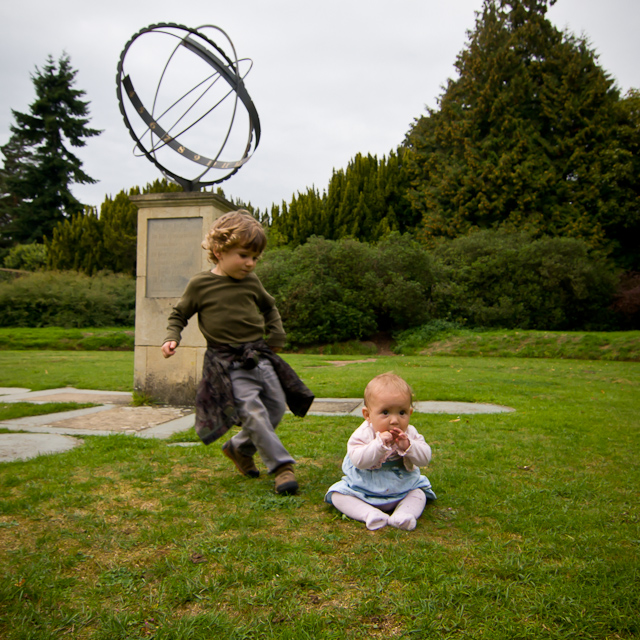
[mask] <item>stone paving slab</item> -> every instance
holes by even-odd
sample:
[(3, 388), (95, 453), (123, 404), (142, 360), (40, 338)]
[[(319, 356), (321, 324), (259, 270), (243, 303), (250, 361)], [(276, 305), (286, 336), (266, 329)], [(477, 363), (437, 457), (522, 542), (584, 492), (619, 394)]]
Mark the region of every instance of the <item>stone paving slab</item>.
[(414, 403), (415, 411), (421, 413), (428, 413), (458, 415), (463, 414), (467, 415), (476, 414), (489, 414), (515, 412), (515, 409), (506, 406), (482, 403), (455, 402), (445, 401), (418, 401)]
[(45, 426), (54, 427), (59, 426), (71, 430), (82, 429), (92, 431), (107, 431), (111, 433), (132, 433), (139, 432), (145, 429), (189, 415), (192, 411), (179, 408), (143, 406), (133, 407), (126, 406), (110, 408), (90, 415), (67, 417), (61, 420), (55, 420), (55, 414), (51, 414)]
[(82, 444), (84, 442), (80, 439), (64, 435), (48, 434), (37, 434), (17, 433), (15, 434), (0, 434), (0, 462), (7, 462), (15, 460), (24, 460), (36, 457), (41, 455), (64, 452)]
[[(63, 402), (94, 403), (100, 406), (40, 416), (33, 416), (0, 422), (0, 427), (25, 433), (0, 434), (0, 462), (67, 450), (82, 443), (80, 435), (93, 435), (127, 434), (139, 437), (165, 439), (176, 433), (187, 430), (194, 426), (195, 420), (193, 409), (177, 407), (157, 406), (130, 407), (132, 393), (92, 390), (68, 388), (32, 392), (22, 388), (0, 388), (0, 402), (31, 402), (41, 404), (47, 402)], [(493, 404), (458, 402), (428, 401), (415, 402), (415, 411), (422, 413), (435, 413), (457, 415), (514, 412), (513, 408)], [(323, 398), (314, 400), (308, 415), (327, 416), (349, 416), (362, 417), (363, 400), (359, 398)]]
[[(0, 426), (11, 430), (38, 433), (50, 433), (72, 435), (111, 435), (121, 433), (146, 437), (168, 437), (175, 432), (189, 429), (194, 423), (193, 410), (173, 407), (153, 407), (149, 406), (129, 407), (106, 405), (104, 406), (37, 416), (31, 416), (0, 422)], [(162, 425), (168, 425), (163, 429), (157, 429)], [(142, 433), (150, 430), (150, 435)], [(187, 427), (185, 418), (190, 422)], [(159, 433), (167, 433), (163, 436)]]
[(24, 388), (14, 388), (0, 387), (0, 398), (2, 401), (6, 401), (3, 396), (10, 396), (16, 394), (20, 394), (27, 393), (31, 390)]
[(26, 402), (41, 404), (46, 403), (64, 403), (68, 402), (104, 404), (130, 404), (132, 400), (132, 393), (128, 392), (89, 390), (66, 387), (67, 388), (52, 389), (37, 391), (31, 391), (27, 389), (0, 388), (0, 400), (7, 403)]
[(308, 412), (308, 415), (326, 416), (331, 415), (362, 415), (361, 409), (363, 405), (362, 399), (336, 398), (324, 398), (322, 399), (315, 399)]
[[(415, 401), (414, 410), (419, 413), (460, 415), (504, 413), (516, 411), (513, 408), (496, 404), (449, 401)], [(315, 400), (307, 414), (312, 415), (352, 415), (361, 418), (364, 404), (362, 399), (337, 399), (326, 398)]]

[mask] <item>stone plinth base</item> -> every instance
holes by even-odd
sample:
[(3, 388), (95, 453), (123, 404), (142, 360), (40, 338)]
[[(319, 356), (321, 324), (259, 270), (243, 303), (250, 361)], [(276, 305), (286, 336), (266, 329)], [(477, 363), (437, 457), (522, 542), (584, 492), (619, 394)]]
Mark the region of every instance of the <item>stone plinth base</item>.
[(189, 279), (198, 272), (213, 268), (200, 244), (209, 229), (218, 217), (237, 208), (222, 197), (211, 193), (169, 193), (130, 196), (138, 208), (138, 226), (134, 380), (134, 389), (162, 403), (180, 406), (193, 406), (197, 384), (200, 378), (206, 344), (198, 329), (196, 317), (192, 318), (183, 333), (180, 346), (173, 358), (163, 359), (161, 347), (165, 337), (168, 316), (180, 298)]

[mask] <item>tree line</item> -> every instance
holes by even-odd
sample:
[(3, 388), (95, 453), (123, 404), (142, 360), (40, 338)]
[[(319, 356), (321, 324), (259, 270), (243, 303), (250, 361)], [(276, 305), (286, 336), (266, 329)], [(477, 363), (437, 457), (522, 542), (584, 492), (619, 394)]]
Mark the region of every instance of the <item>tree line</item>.
[(278, 243), (298, 246), (314, 234), (333, 239), (346, 236), (374, 242), (392, 230), (413, 232), (426, 246), (481, 230), (505, 228), (541, 236), (582, 238), (590, 247), (605, 250), (622, 269), (640, 271), (640, 91), (633, 89), (623, 98), (611, 77), (600, 66), (586, 38), (557, 30), (546, 17), (549, 2), (542, 0), (486, 0), (467, 43), (455, 62), (458, 78), (449, 80), (435, 108), (415, 120), (401, 145), (386, 158), (356, 156), (345, 171), (335, 171), (324, 193), (311, 189), (272, 209), (271, 226)]

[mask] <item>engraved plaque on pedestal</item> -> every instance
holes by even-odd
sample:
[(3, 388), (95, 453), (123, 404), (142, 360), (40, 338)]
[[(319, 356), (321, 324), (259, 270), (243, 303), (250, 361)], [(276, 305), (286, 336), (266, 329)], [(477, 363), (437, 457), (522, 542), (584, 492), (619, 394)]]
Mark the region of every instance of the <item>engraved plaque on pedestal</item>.
[(201, 270), (201, 258), (199, 247), (202, 240), (202, 218), (151, 219), (147, 220), (147, 260), (146, 297), (180, 297), (191, 277)]

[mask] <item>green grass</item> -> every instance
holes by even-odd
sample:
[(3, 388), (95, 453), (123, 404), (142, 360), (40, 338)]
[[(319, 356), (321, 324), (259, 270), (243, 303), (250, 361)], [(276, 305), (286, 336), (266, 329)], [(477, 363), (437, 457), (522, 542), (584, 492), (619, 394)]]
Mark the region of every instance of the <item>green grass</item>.
[(31, 416), (43, 415), (92, 407), (97, 405), (90, 403), (52, 403), (34, 404), (26, 402), (4, 403), (0, 401), (0, 421), (9, 420)]
[(131, 391), (133, 384), (133, 352), (69, 351), (0, 351), (0, 387), (21, 387), (38, 390), (70, 386), (78, 388), (117, 391)]
[(51, 327), (33, 328), (14, 327), (10, 328), (0, 328), (0, 350), (87, 350), (91, 351), (100, 350), (134, 350), (134, 332), (133, 327), (129, 328), (118, 327), (112, 328), (69, 328)]
[[(378, 358), (372, 363), (355, 363), (356, 357), (290, 355), (286, 357), (318, 396), (360, 397), (367, 381), (377, 373), (393, 369), (408, 379), (420, 400), (454, 400), (498, 403), (515, 407), (515, 413), (471, 416), (413, 414), (413, 423), (433, 447), (433, 463), (426, 470), (439, 500), (429, 505), (413, 533), (389, 529), (369, 533), (363, 525), (343, 518), (322, 500), (327, 487), (341, 477), (340, 466), (348, 437), (361, 420), (349, 417), (285, 417), (278, 434), (298, 461), (299, 496), (283, 498), (274, 495), (272, 479), (264, 473), (255, 481), (238, 476), (219, 446), (172, 447), (170, 442), (122, 436), (83, 437), (84, 445), (66, 453), (0, 464), (0, 637), (10, 640), (66, 638), (100, 640), (139, 639), (276, 639), (455, 638), (512, 639), (635, 638), (640, 636), (640, 464), (640, 365), (634, 362), (413, 356)], [(50, 352), (38, 362), (53, 371), (77, 367), (81, 360), (52, 363), (60, 354)], [(93, 387), (95, 380), (77, 376), (75, 386)], [(133, 354), (67, 353), (116, 358)], [(171, 440), (196, 440), (193, 431)], [(342, 367), (330, 362), (337, 359), (353, 363)], [(85, 372), (106, 366), (104, 359)], [(0, 358), (0, 376), (7, 371)]]
[[(422, 327), (404, 332), (398, 336), (394, 349), (397, 354), (412, 355), (485, 356), (640, 361), (640, 331), (616, 332), (554, 332), (513, 330), (480, 330), (466, 329), (452, 323), (435, 321)], [(78, 351), (134, 350), (134, 328), (121, 328), (70, 329), (51, 327), (39, 328), (0, 328), (0, 350), (43, 350)], [(346, 342), (300, 349), (302, 353), (340, 356), (347, 355), (371, 356), (377, 354), (377, 345), (371, 341), (350, 341)]]
[(436, 322), (414, 330), (407, 331), (399, 335), (395, 351), (407, 355), (419, 354), (437, 356), (443, 355), (456, 356), (486, 356), (601, 360), (640, 361), (640, 331), (614, 332), (551, 332), (528, 330), (478, 330), (466, 329), (445, 323)]

